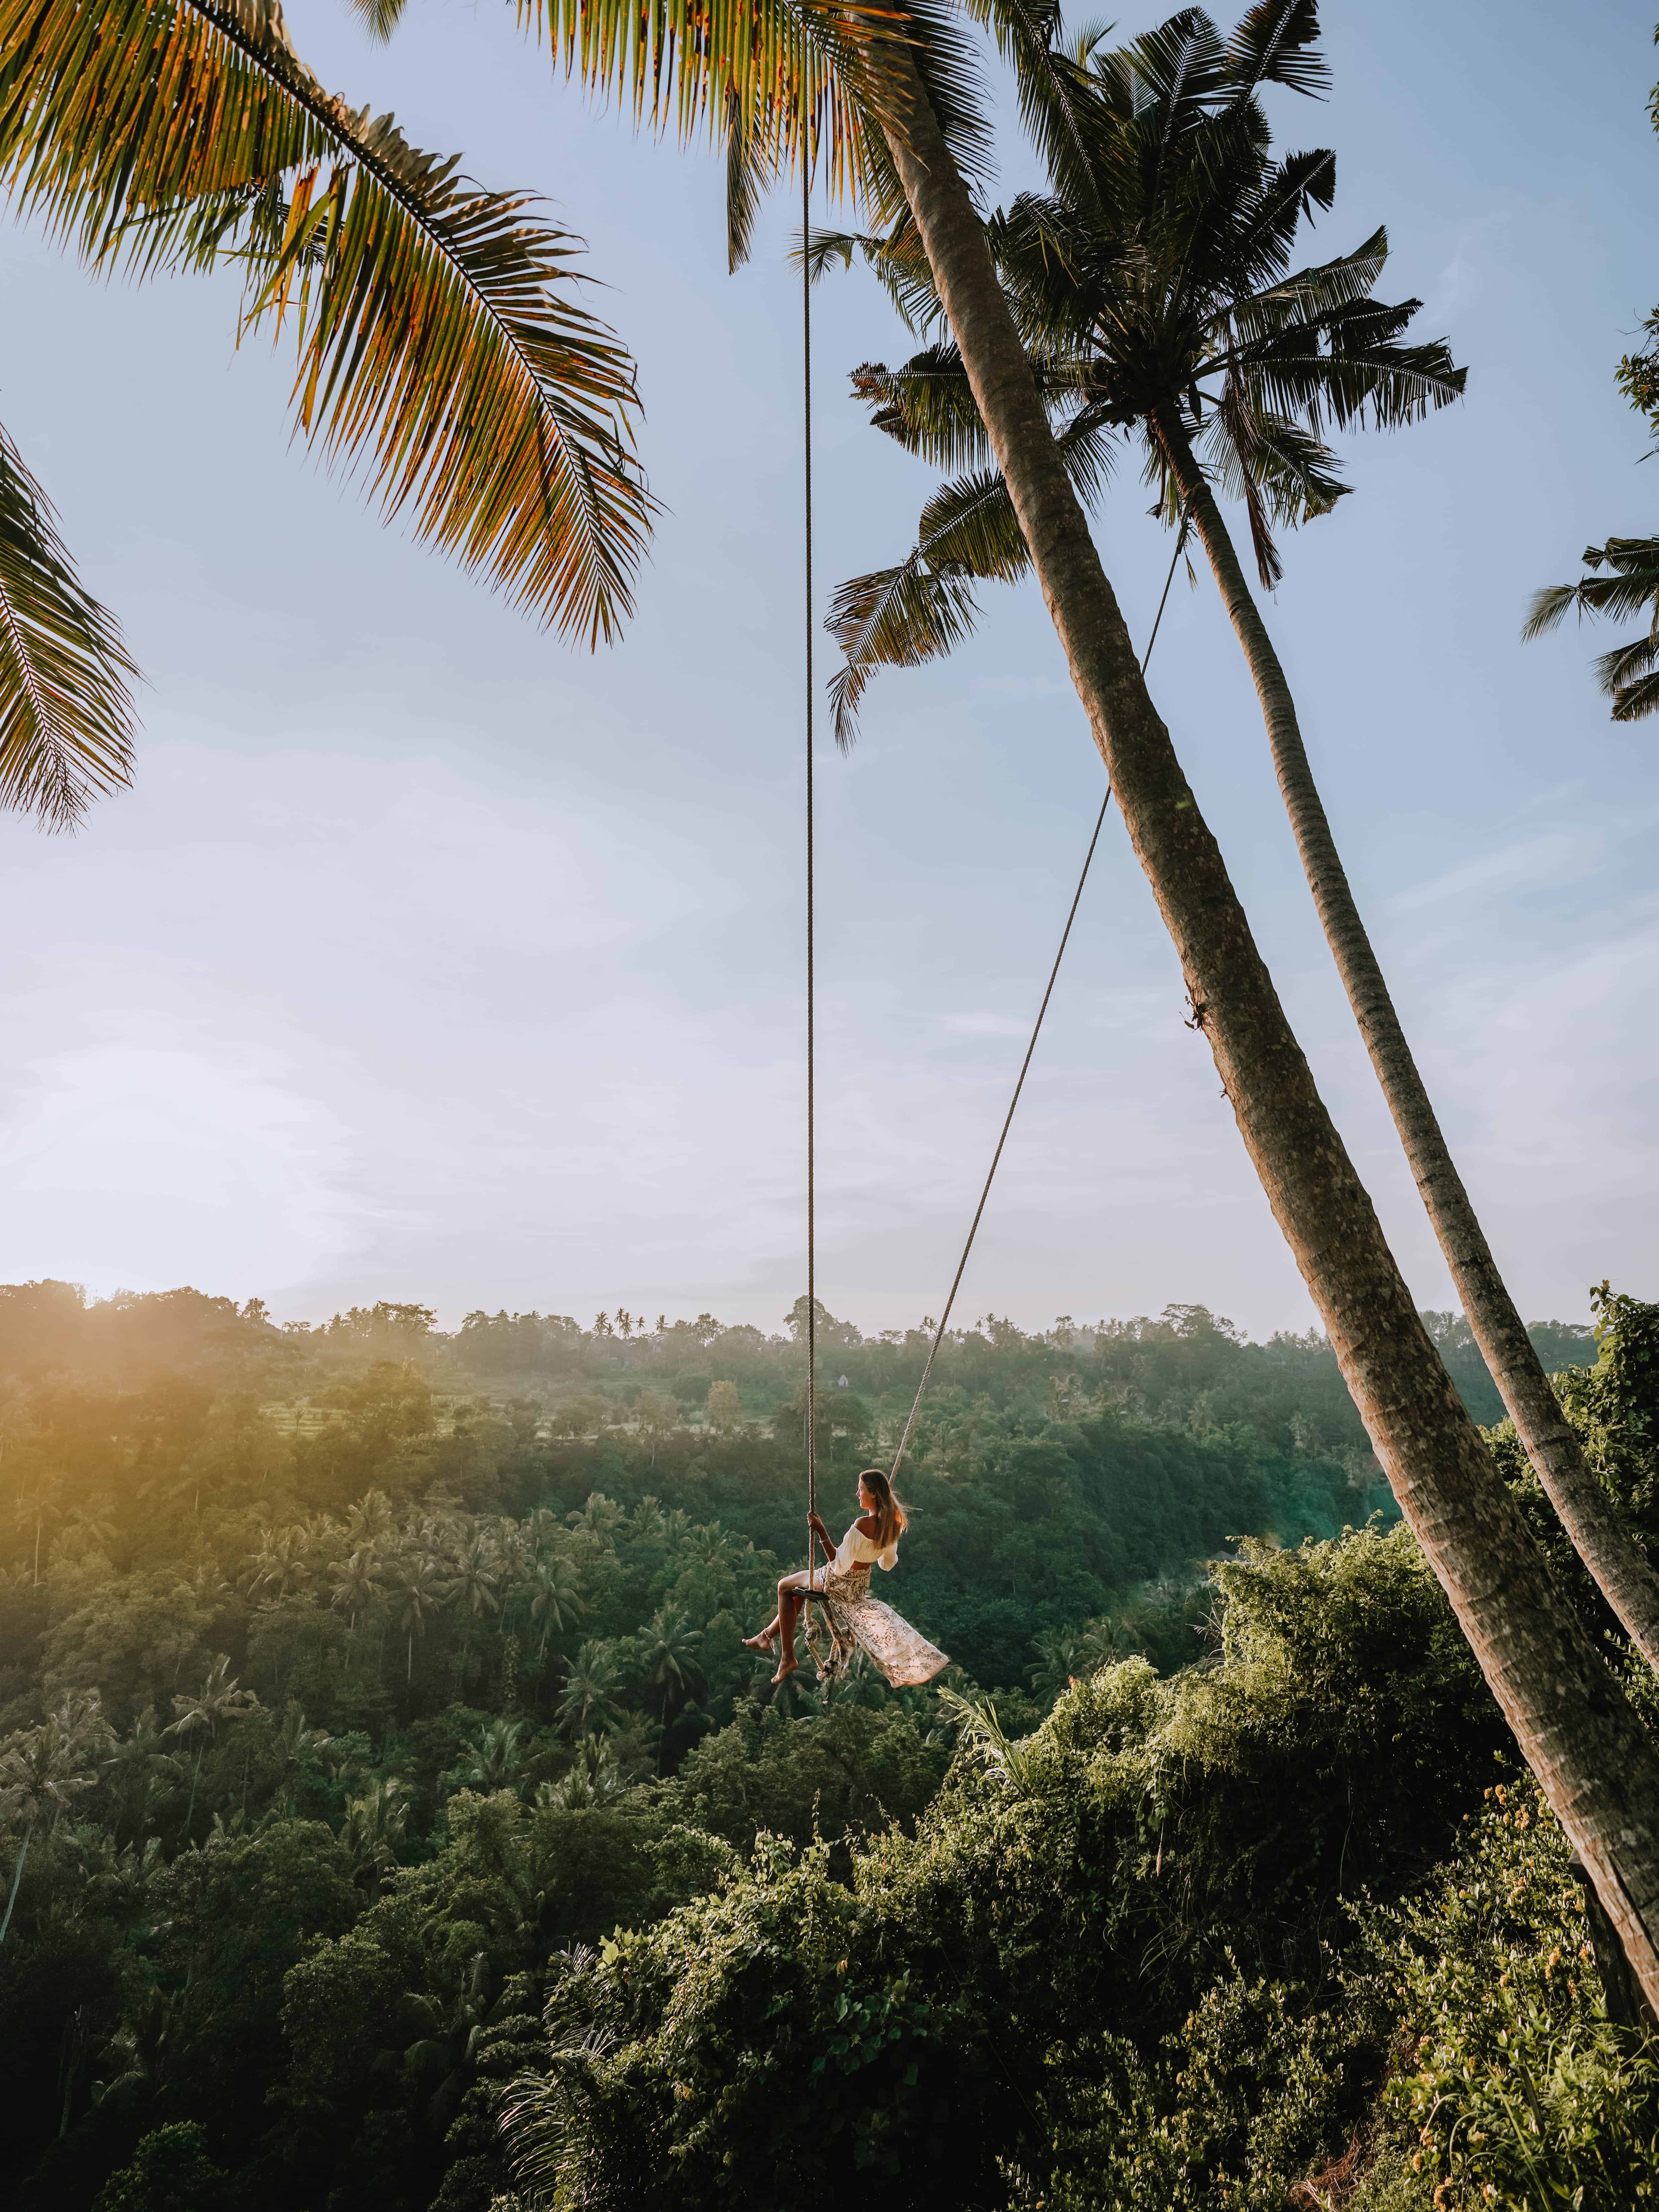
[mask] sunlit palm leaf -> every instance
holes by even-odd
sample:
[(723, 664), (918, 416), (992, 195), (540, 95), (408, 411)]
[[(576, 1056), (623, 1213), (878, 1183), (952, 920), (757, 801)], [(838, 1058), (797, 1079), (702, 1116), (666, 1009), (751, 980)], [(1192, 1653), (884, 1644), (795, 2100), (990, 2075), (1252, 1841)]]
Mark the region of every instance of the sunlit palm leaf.
[(92, 799), (130, 783), (133, 716), (131, 687), (137, 676), (113, 617), (80, 586), (57, 529), (52, 509), (3, 430), (0, 430), (0, 806), (31, 812), (48, 829), (72, 829)]
[(651, 511), (632, 453), (635, 377), (626, 351), (574, 295), (575, 240), (537, 219), (528, 195), (482, 191), (455, 175), (455, 164), (411, 149), (392, 123), (327, 95), (292, 51), (276, 0), (0, 1), (0, 185), (95, 261), (147, 270), (235, 256), (249, 264), (246, 325), (293, 323), (300, 344), (295, 395), (302, 432), (363, 478), (387, 514), (408, 514), (416, 532), (561, 631), (593, 640), (612, 636), (626, 613)]
[[(795, 167), (805, 143), (810, 159), (823, 162), (831, 190), (858, 194), (881, 221), (892, 221), (904, 204), (883, 132), (902, 128), (910, 98), (907, 60), (920, 75), (955, 159), (969, 177), (983, 171), (989, 146), (973, 52), (949, 0), (514, 0), (516, 15), (590, 94), (631, 108), (635, 120), (690, 139), (702, 131), (723, 143), (739, 135), (751, 178), (773, 178)], [(353, 0), (378, 28), (397, 21), (404, 0)]]

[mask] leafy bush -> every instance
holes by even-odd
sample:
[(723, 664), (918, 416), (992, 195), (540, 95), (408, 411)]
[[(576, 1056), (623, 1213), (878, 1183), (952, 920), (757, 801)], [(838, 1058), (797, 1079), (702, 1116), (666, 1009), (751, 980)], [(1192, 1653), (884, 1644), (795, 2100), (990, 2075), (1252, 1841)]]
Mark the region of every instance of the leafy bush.
[(1568, 1844), (1530, 1781), (1493, 1786), (1457, 1857), (1423, 1896), (1376, 1917), (1370, 1935), (1382, 1953), (1376, 1971), (1401, 2016), (1401, 2057), (1385, 2087), (1384, 2109), (1412, 2137), (1411, 2164), (1435, 2184), (1433, 2203), (1443, 2212), (1475, 2212), (1490, 2204), (1573, 2207), (1573, 2212), (1623, 2212), (1659, 2200), (1659, 2044), (1609, 2024)]

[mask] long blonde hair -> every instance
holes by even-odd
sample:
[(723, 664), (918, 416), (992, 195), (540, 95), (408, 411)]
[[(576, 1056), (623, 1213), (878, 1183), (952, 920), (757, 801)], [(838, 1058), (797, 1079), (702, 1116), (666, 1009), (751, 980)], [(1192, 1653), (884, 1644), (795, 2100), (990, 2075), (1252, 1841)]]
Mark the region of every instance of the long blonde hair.
[(875, 1498), (878, 1528), (876, 1540), (884, 1551), (908, 1527), (908, 1516), (902, 1504), (896, 1496), (887, 1474), (879, 1468), (867, 1468), (860, 1473), (860, 1482), (869, 1488)]

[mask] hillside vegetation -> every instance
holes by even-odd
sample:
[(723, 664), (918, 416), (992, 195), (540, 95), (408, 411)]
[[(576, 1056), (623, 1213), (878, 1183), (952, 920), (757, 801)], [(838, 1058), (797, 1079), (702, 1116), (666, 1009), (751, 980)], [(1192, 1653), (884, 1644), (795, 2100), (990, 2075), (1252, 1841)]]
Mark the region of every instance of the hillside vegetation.
[[(902, 1481), (915, 1516), (891, 1595), (955, 1663), (934, 1687), (896, 1695), (861, 1672), (819, 1698), (804, 1672), (781, 1693), (741, 1640), (802, 1548), (803, 1313), (784, 1331), (477, 1316), (445, 1337), (422, 1308), (380, 1306), (307, 1330), (191, 1291), (88, 1306), (66, 1285), (0, 1292), (6, 1548), (0, 1588), (0, 2038), (10, 2075), (0, 2161), (25, 2206), (483, 2212), (499, 2197), (575, 2208), (826, 2203), (849, 2183), (881, 2205), (1198, 2207), (1522, 2203), (1534, 2171), (1593, 2210), (1638, 2201), (1659, 2137), (1652, 2069), (1601, 1983), (1583, 1900), (1435, 1584), (1395, 1516), (1322, 1340), (1247, 1341), (1199, 1306), (1142, 1322), (1026, 1334), (994, 1319), (952, 1338)], [(1659, 1540), (1659, 1310), (1604, 1296), (1601, 1331), (1540, 1329), (1574, 1423), (1644, 1541)], [(820, 1486), (838, 1510), (859, 1466), (892, 1448), (926, 1351), (922, 1331), (872, 1340), (822, 1316)], [(1510, 1436), (1497, 1445), (1541, 1534), (1553, 1527)], [(1597, 1598), (1558, 1542), (1563, 1582), (1602, 1633)]]

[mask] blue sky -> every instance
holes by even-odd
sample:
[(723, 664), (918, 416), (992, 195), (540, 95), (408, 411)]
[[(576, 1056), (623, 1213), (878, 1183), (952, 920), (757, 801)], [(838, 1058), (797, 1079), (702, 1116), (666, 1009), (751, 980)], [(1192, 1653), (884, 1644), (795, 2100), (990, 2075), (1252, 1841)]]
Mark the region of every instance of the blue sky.
[[(534, 185), (587, 241), (607, 313), (639, 360), (647, 465), (665, 511), (627, 641), (592, 659), (568, 651), (375, 519), (289, 441), (285, 357), (234, 347), (234, 283), (100, 286), (32, 234), (1, 233), (0, 413), (55, 498), (89, 581), (121, 614), (149, 678), (137, 783), (70, 840), (0, 826), (5, 1275), (264, 1295), (285, 1319), (380, 1297), (591, 1314), (599, 1304), (776, 1324), (802, 1284), (799, 295), (783, 258), (791, 211), (775, 208), (750, 270), (725, 274), (720, 165), (587, 111), (499, 9), (416, 0), (393, 46), (374, 49), (337, 0), (302, 0), (289, 22), (318, 75), (493, 185)], [(1583, 1316), (1595, 1279), (1656, 1296), (1656, 726), (1614, 730), (1587, 674), (1591, 635), (1518, 645), (1526, 599), (1603, 535), (1651, 530), (1655, 474), (1611, 371), (1658, 292), (1651, 18), (1633, 5), (1351, 4), (1327, 5), (1334, 98), (1275, 103), (1280, 143), (1335, 146), (1339, 193), (1310, 251), (1342, 250), (1389, 223), (1388, 297), (1415, 295), (1471, 372), (1464, 405), (1347, 454), (1357, 495), (1285, 546), (1286, 578), (1268, 611), (1344, 854), (1458, 1157), (1524, 1311)], [(853, 757), (821, 753), (821, 1288), (828, 1304), (873, 1329), (938, 1311), (1097, 803), (1102, 774), (1034, 588), (990, 595), (979, 638), (943, 666), (878, 683)], [(1032, 1324), (1202, 1300), (1254, 1332), (1310, 1324), (1311, 1310), (1247, 1164), (1146, 887), (1111, 822), (963, 1300)], [(1421, 1303), (1450, 1304), (1450, 1291), (1315, 926), (1237, 651), (1207, 578), (1176, 585), (1150, 678), (1306, 1047)], [(844, 372), (908, 348), (869, 279), (850, 276), (816, 295), (819, 579), (834, 583), (902, 551), (930, 477), (866, 428)], [(1096, 526), (1107, 568), (1144, 639), (1169, 552), (1127, 465)], [(1004, 182), (1028, 173), (1005, 112)], [(1121, 13), (1124, 36), (1166, 11)]]

